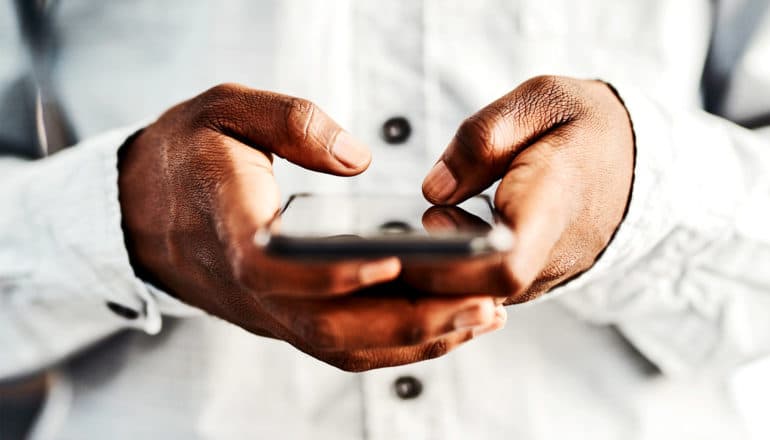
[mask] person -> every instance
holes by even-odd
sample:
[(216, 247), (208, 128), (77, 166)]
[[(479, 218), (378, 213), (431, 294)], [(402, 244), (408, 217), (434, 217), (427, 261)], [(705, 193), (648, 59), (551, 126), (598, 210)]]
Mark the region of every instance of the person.
[[(741, 438), (745, 432), (724, 385), (733, 370), (768, 351), (770, 182), (770, 64), (770, 13), (764, 1), (437, 1), (131, 1), (117, 2), (66, 1), (43, 10), (44, 40), (7, 1), (0, 15), (1, 137), (8, 152), (32, 151), (38, 144), (52, 153), (70, 128), (78, 143), (38, 161), (11, 155), (0, 158), (0, 346), (0, 378), (9, 379), (55, 371), (35, 432), (40, 438), (527, 438)], [(487, 190), (516, 237), (514, 249), (502, 257), (420, 269), (393, 258), (298, 265), (264, 255), (254, 243), (254, 233), (280, 208), (281, 196), (304, 190), (340, 193), (422, 192), (434, 204), (453, 204)], [(386, 299), (354, 294), (374, 284), (389, 292)], [(28, 100), (18, 98), (23, 75), (36, 79)], [(409, 289), (430, 292), (415, 299)]]

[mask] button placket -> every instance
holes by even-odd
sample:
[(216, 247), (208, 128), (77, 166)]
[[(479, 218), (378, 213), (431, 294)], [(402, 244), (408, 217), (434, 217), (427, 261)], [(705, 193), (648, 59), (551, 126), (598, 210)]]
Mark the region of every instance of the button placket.
[(408, 119), (402, 116), (395, 116), (386, 120), (383, 124), (381, 134), (382, 139), (387, 143), (392, 145), (403, 144), (408, 140), (412, 132), (411, 125)]
[(456, 384), (450, 359), (445, 358), (436, 360), (379, 370), (373, 370), (362, 374), (362, 388), (367, 434), (372, 439), (413, 438), (454, 438), (453, 433), (455, 427), (453, 419), (456, 409), (453, 399), (457, 394)]
[(418, 397), (422, 394), (423, 386), (421, 381), (413, 376), (408, 375), (406, 376), (402, 376), (397, 378), (394, 383), (394, 389), (398, 397), (405, 400), (414, 399)]
[(424, 69), (422, 16), (423, 8), (422, 2), (379, 2), (365, 0), (354, 2), (354, 57), (356, 91), (354, 108), (355, 130), (371, 146), (373, 157), (372, 165), (357, 183), (360, 192), (382, 192), (386, 186), (388, 192), (403, 193), (419, 193), (426, 163), (425, 140), (425, 91), (422, 79)]

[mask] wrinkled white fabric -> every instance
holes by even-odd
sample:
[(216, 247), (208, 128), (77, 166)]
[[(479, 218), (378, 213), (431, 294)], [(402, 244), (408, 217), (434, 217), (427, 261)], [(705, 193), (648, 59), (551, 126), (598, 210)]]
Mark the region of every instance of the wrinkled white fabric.
[[(55, 10), (60, 46), (55, 79), (62, 101), (84, 142), (39, 162), (0, 156), (0, 378), (7, 378), (58, 365), (70, 399), (54, 438), (373, 438), (464, 438), (588, 439), (741, 438), (744, 432), (723, 384), (739, 365), (767, 353), (770, 343), (770, 132), (760, 127), (770, 114), (770, 14), (765, 1), (638, 0), (331, 1), (94, 1), (66, 0)], [(257, 337), (181, 303), (134, 278), (124, 247), (117, 194), (116, 150), (143, 121), (219, 82), (232, 81), (312, 99), (374, 150), (372, 167), (360, 177), (346, 179), (317, 175), (279, 161), (276, 171), (284, 196), (296, 191), (419, 193), (420, 182), (463, 119), (532, 76), (543, 73), (602, 79), (614, 85), (628, 108), (637, 138), (635, 178), (628, 214), (610, 246), (591, 270), (533, 303), (509, 308), (508, 327), (434, 361), (358, 374), (342, 373), (274, 340)], [(7, 91), (27, 66), (9, 0), (0, 3), (0, 91)], [(405, 145), (391, 146), (378, 137), (383, 121), (395, 115), (408, 117), (414, 130)], [(403, 401), (392, 391), (395, 378), (413, 375), (425, 385), (418, 399)], [(137, 311), (140, 317), (129, 321), (104, 306), (108, 300)], [(0, 122), (0, 136), (12, 129)]]

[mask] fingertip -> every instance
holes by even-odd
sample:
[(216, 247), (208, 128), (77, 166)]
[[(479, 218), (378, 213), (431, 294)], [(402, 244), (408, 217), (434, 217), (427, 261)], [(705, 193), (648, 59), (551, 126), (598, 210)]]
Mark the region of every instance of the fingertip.
[(443, 207), (439, 207), (433, 206), (424, 213), (421, 220), (423, 225), (428, 232), (445, 232), (457, 230), (457, 225), (452, 218), (452, 217), (442, 210)]
[(402, 268), (401, 261), (395, 257), (390, 257), (386, 259), (363, 263), (359, 268), (358, 275), (359, 282), (363, 285), (370, 285), (390, 281), (398, 277)]
[(494, 309), (494, 317), (491, 323), (481, 326), (477, 327), (472, 330), (474, 338), (479, 336), (499, 330), (505, 327), (507, 319), (507, 313), (503, 305), (497, 305)]
[(396, 257), (390, 257), (383, 260), (381, 264), (382, 264), (384, 272), (388, 273), (391, 278), (395, 278), (401, 273), (402, 267), (401, 260)]
[(488, 322), (494, 320), (496, 313), (496, 307), (494, 300), (494, 298), (490, 297), (485, 297), (480, 304), (480, 310), (484, 320)]
[(494, 322), (495, 316), (495, 306), (492, 297), (486, 297), (479, 300), (475, 300), (472, 305), (467, 306), (453, 316), (451, 327), (453, 331), (460, 330), (464, 330), (487, 326)]
[(499, 330), (505, 327), (505, 321), (499, 320), (499, 319), (488, 325), (472, 329), (473, 338)]
[(353, 175), (358, 174), (366, 170), (371, 162), (371, 153), (366, 145), (352, 136), (348, 132), (341, 130), (338, 134), (332, 147), (331, 152), (335, 159), (342, 164), (349, 173)]
[(423, 181), (422, 190), (423, 194), (428, 201), (435, 204), (443, 204), (448, 202), (450, 198), (455, 192), (458, 186), (458, 181), (442, 159), (437, 162)]
[(500, 321), (504, 323), (507, 321), (507, 311), (504, 306), (504, 305), (500, 304), (495, 307), (495, 318)]

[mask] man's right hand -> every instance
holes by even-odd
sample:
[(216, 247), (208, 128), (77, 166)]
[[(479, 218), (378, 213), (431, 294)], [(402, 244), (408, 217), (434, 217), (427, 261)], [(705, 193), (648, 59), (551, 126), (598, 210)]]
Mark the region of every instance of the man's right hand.
[(359, 174), (367, 168), (371, 159), (369, 151), (309, 101), (233, 85), (220, 85), (170, 109), (125, 147), (119, 166), (120, 200), (127, 246), (137, 272), (182, 300), (259, 335), (285, 340), (308, 354), (343, 369), (357, 371), (414, 362), (439, 356), (482, 332), (503, 327), (506, 312), (487, 296), (409, 299), (395, 291), (387, 300), (349, 294), (358, 290), (397, 278), (401, 263), (395, 258), (367, 261), (299, 263), (267, 257), (254, 242), (255, 232), (266, 225), (280, 208), (280, 198), (272, 167), (273, 153), (309, 170), (344, 176)]

